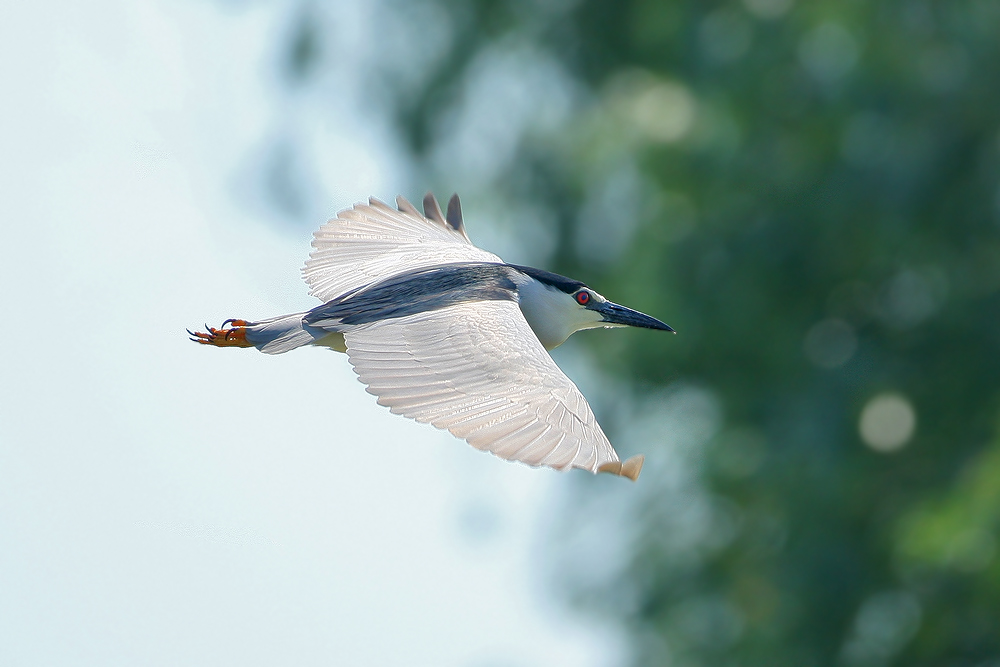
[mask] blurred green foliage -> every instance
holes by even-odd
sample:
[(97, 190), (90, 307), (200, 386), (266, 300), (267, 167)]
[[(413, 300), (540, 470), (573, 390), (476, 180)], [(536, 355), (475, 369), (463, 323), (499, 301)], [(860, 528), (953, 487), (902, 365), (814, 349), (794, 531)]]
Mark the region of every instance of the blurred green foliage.
[[(643, 332), (585, 337), (603, 368), (645, 393), (683, 381), (705, 389), (720, 406), (721, 422), (697, 458), (697, 474), (711, 501), (707, 526), (729, 525), (726, 539), (687, 552), (682, 566), (671, 549), (672, 498), (648, 470), (634, 491), (642, 501), (633, 549), (620, 572), (599, 586), (580, 577), (581, 600), (619, 618), (636, 640), (634, 662), (643, 665), (1000, 665), (1000, 439), (1000, 3), (995, 0), (735, 0), (730, 2), (643, 0), (426, 0), (390, 5), (387, 15), (431, 17), (435, 30), (416, 23), (377, 72), (404, 138), (431, 187), (534, 212), (554, 241), (551, 269), (582, 279), (617, 300), (666, 320), (681, 333), (668, 341)], [(304, 73), (318, 35), (293, 39), (290, 60)], [(421, 48), (432, 50), (417, 78), (399, 64)], [(656, 441), (646, 443), (649, 459), (658, 457)]]

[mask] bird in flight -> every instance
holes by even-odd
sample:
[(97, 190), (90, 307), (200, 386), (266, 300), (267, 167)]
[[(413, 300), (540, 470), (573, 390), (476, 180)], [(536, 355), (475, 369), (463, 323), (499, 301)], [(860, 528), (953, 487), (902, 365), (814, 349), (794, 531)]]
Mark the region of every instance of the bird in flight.
[(257, 321), (230, 319), (206, 332), (188, 332), (196, 343), (220, 347), (254, 347), (267, 354), (280, 354), (305, 345), (324, 346), (346, 354), (361, 382), (392, 412), (445, 429), (475, 447), (505, 459), (562, 470), (577, 468), (637, 479), (644, 459), (640, 454), (622, 462), (602, 430), (584, 396), (547, 354), (578, 330), (630, 326), (674, 332), (671, 327), (654, 318), (616, 304), (580, 282), (547, 271), (505, 263), (497, 256), (474, 246), (466, 234), (458, 195), (451, 197), (445, 214), (430, 192), (423, 199), (423, 215), (403, 197), (396, 197), (397, 210), (374, 198), (341, 212), (317, 230), (303, 272), (311, 294), (324, 302), (311, 310)]

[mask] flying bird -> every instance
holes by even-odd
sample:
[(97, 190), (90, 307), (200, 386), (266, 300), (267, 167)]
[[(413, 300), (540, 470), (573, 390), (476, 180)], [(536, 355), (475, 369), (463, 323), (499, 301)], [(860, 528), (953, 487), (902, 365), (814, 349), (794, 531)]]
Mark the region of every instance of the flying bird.
[(539, 269), (510, 264), (471, 243), (464, 227), (459, 198), (453, 195), (444, 214), (430, 192), (423, 199), (423, 215), (403, 197), (396, 197), (397, 210), (374, 198), (341, 212), (317, 230), (303, 272), (311, 294), (324, 302), (311, 310), (258, 321), (230, 319), (206, 332), (188, 332), (196, 343), (221, 347), (255, 347), (264, 353), (277, 354), (308, 345), (324, 346), (346, 354), (361, 382), (392, 412), (445, 429), (475, 447), (505, 459), (562, 470), (577, 468), (637, 479), (645, 457), (638, 455), (622, 462), (602, 430), (584, 396), (547, 354), (578, 330), (630, 326), (674, 332), (671, 327), (654, 318), (609, 301), (584, 283)]

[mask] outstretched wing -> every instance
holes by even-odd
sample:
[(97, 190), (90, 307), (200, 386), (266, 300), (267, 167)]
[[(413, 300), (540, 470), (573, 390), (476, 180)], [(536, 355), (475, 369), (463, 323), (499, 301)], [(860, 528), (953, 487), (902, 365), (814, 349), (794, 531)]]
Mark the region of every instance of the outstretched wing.
[(594, 472), (607, 471), (635, 478), (641, 466), (641, 456), (624, 468), (582, 394), (545, 351), (514, 302), (497, 300), (460, 303), (446, 308), (368, 324), (344, 334), (350, 361), (363, 384), (392, 412), (445, 429), (474, 446), (505, 459), (558, 469), (581, 468)]
[(428, 194), (424, 201), (426, 216), (421, 214), (405, 198), (397, 197), (398, 211), (373, 197), (368, 204), (358, 204), (325, 223), (315, 234), (312, 244), (315, 249), (306, 262), (303, 273), (311, 294), (323, 301), (329, 301), (345, 293), (402, 272), (436, 265), (461, 262), (503, 263), (498, 256), (473, 246), (465, 232), (457, 195), (449, 203), (447, 217), (443, 215), (434, 197)]

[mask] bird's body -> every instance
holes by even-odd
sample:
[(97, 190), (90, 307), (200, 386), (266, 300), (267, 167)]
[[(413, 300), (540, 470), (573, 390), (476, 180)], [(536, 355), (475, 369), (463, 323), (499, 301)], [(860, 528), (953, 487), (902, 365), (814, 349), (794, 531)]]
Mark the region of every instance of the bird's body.
[(341, 213), (316, 232), (312, 253), (303, 271), (313, 294), (325, 302), (310, 311), (253, 322), (229, 319), (222, 328), (192, 335), (197, 342), (219, 346), (254, 347), (272, 355), (311, 344), (346, 352), (360, 380), (393, 412), (449, 430), (474, 446), (510, 460), (562, 469), (573, 467), (616, 473), (636, 479), (642, 464), (641, 455), (621, 463), (579, 390), (558, 368), (547, 353), (576, 331), (596, 327), (635, 326), (673, 331), (655, 319), (610, 302), (580, 282), (537, 269), (504, 263), (500, 258), (472, 245), (465, 232), (457, 196), (450, 200), (446, 217), (430, 194), (424, 200), (425, 216), (400, 196), (397, 211), (374, 199)]

